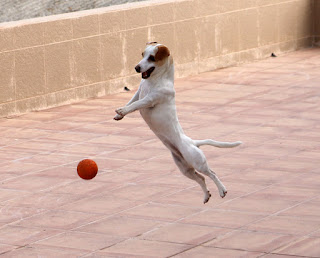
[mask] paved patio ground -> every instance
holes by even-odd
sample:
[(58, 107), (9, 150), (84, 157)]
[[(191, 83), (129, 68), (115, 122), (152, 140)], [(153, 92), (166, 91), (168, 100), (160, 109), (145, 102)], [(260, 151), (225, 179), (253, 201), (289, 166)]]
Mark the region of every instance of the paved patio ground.
[[(211, 166), (219, 176), (228, 189), (228, 195), (222, 200), (213, 182), (206, 179), (213, 196), (205, 206), (201, 190), (198, 185), (180, 174), (168, 152), (146, 126), (137, 112), (118, 122), (113, 120), (114, 110), (127, 102), (134, 92), (126, 92), (80, 103), (27, 114), (9, 119), (0, 119), (0, 164), (1, 168), (0, 189), (0, 257), (213, 257), (320, 257), (320, 80), (320, 48), (302, 50), (278, 57), (207, 73), (176, 81), (178, 115), (186, 134), (196, 139), (209, 138), (225, 141), (241, 140), (245, 144), (233, 149), (203, 148)], [(94, 180), (86, 181), (77, 177), (76, 168), (78, 161), (88, 157), (94, 159), (99, 167), (99, 173)]]

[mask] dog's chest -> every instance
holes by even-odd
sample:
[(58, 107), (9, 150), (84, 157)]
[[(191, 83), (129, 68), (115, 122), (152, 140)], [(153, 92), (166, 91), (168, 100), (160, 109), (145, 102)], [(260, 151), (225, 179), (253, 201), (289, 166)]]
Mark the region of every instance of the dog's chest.
[(139, 99), (143, 99), (145, 96), (149, 94), (150, 90), (150, 86), (145, 82), (142, 82), (140, 88), (141, 88), (139, 96)]

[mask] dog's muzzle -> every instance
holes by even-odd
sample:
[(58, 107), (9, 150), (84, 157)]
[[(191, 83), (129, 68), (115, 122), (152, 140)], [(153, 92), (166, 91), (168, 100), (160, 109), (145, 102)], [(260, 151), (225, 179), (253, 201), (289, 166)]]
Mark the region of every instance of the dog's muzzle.
[(136, 72), (139, 73), (140, 73), (141, 69), (141, 68), (138, 64), (135, 68)]
[[(152, 67), (147, 70), (148, 71), (142, 72), (142, 78), (145, 79), (149, 78), (151, 74), (155, 69), (155, 67)], [(137, 73), (141, 73), (141, 68), (138, 64), (135, 68), (135, 69)]]

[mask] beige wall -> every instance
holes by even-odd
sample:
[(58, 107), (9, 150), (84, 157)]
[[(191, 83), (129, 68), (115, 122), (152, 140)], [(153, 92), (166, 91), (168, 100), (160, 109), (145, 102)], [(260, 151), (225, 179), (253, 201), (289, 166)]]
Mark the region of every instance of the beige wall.
[(167, 45), (171, 50), (175, 61), (176, 78), (200, 73), (218, 68), (267, 57), (273, 52), (278, 54), (312, 45), (313, 34), (319, 35), (319, 23), (316, 30), (312, 18), (313, 9), (317, 8), (319, 17), (319, 1), (305, 0), (155, 0), (36, 19), (0, 24), (0, 117), (74, 102), (84, 99), (121, 91), (124, 87), (137, 88), (141, 76), (135, 73), (134, 67), (141, 57), (141, 53), (147, 41), (157, 41)]

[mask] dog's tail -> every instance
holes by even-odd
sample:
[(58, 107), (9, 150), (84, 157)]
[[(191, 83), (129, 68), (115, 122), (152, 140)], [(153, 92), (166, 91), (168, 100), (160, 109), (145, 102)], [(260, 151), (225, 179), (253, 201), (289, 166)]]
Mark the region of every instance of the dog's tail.
[(198, 147), (202, 146), (203, 145), (209, 145), (220, 148), (232, 148), (238, 146), (243, 143), (241, 141), (233, 142), (224, 142), (216, 141), (209, 139), (205, 139), (207, 140), (194, 140), (195, 145)]

